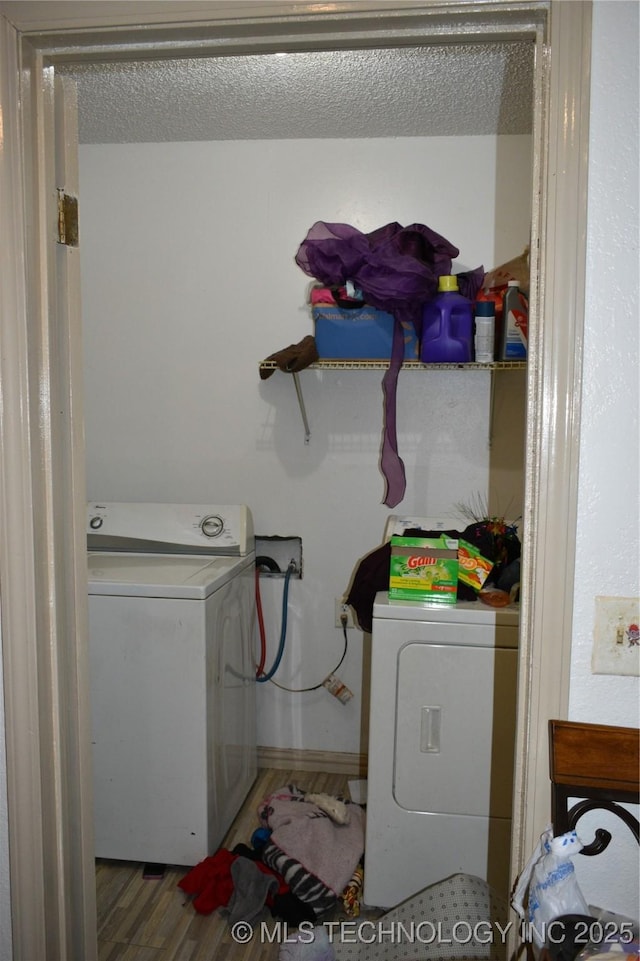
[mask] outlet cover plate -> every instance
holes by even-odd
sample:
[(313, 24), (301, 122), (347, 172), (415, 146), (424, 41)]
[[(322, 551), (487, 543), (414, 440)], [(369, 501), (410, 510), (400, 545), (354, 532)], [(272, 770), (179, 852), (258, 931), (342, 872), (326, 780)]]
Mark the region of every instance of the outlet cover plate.
[(592, 673), (633, 676), (640, 676), (640, 598), (605, 596), (597, 596), (595, 600), (595, 615), (592, 660)]
[(347, 618), (346, 628), (353, 628), (355, 627), (352, 608), (348, 605), (345, 604), (343, 598), (335, 598), (335, 628), (342, 628), (341, 614), (346, 614)]

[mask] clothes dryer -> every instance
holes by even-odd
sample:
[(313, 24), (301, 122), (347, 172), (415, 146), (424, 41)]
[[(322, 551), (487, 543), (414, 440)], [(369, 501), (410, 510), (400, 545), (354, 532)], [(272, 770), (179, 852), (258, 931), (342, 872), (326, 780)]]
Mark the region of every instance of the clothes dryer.
[(88, 510), (89, 649), (94, 779), (95, 853), (98, 857), (191, 866), (216, 850), (256, 777), (255, 666), (253, 649), (255, 618), (255, 553), (251, 514), (246, 506), (93, 503)]
[(425, 887), (460, 871), (484, 878), (501, 894), (508, 895), (518, 644), (518, 606), (496, 609), (474, 602), (429, 607), (421, 603), (390, 601), (386, 592), (377, 594), (373, 612), (367, 815), (364, 896), (366, 904), (390, 908)]

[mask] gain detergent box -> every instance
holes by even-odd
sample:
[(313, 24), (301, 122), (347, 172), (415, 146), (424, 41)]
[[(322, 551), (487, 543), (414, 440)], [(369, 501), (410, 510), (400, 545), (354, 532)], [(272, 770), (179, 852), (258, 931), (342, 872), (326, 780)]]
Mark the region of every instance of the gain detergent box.
[(478, 591), (482, 588), (494, 565), (493, 561), (483, 557), (477, 548), (464, 540), (460, 538), (458, 551), (459, 561), (459, 577), (461, 581)]
[(389, 595), (390, 600), (405, 600), (444, 604), (455, 604), (457, 597), (458, 571), (458, 541), (445, 535), (433, 538), (393, 536), (390, 541), (391, 549)]

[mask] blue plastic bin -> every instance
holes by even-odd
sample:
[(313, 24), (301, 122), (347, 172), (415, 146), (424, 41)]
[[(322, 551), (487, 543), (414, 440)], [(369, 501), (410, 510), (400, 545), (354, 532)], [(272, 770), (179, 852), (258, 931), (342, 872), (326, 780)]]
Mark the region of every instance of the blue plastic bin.
[[(336, 306), (320, 304), (313, 306), (312, 311), (315, 324), (315, 340), (320, 359), (359, 359), (366, 360), (379, 359), (390, 359), (392, 346), (395, 318), (390, 314), (370, 306), (353, 309), (347, 309)], [(418, 340), (413, 325), (403, 324), (405, 347), (405, 360), (419, 360)]]

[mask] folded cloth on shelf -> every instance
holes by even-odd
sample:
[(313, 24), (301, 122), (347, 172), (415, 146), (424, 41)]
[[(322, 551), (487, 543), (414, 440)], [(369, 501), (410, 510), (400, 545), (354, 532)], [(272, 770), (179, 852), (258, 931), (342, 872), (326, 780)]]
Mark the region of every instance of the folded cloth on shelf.
[[(265, 360), (274, 362), (281, 371), (292, 373), (297, 372), (317, 361), (319, 357), (314, 337), (308, 334), (299, 343), (290, 345), (268, 356)], [(260, 368), (260, 376), (263, 380), (269, 378), (274, 372), (274, 368)]]

